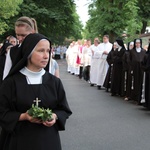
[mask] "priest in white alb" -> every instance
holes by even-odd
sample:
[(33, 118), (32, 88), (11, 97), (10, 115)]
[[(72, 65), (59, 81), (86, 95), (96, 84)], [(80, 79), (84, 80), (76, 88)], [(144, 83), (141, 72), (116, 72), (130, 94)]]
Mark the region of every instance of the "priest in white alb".
[(108, 35), (104, 35), (103, 38), (103, 43), (99, 44), (98, 49), (99, 47), (99, 52), (98, 50), (97, 55), (99, 55), (98, 68), (97, 81), (96, 83), (99, 90), (100, 90), (102, 85), (103, 85), (106, 75), (108, 67), (108, 64), (106, 60), (108, 54), (111, 50), (112, 49), (112, 45), (109, 41), (109, 37)]
[[(94, 86), (96, 83), (97, 81), (98, 69), (99, 71), (98, 67), (99, 69), (98, 63), (99, 65), (99, 47), (98, 49), (99, 45), (99, 40), (100, 39), (96, 38), (94, 39), (94, 43), (91, 47), (92, 52), (91, 65), (90, 76), (90, 80), (91, 86)], [(98, 56), (97, 54), (98, 52)]]

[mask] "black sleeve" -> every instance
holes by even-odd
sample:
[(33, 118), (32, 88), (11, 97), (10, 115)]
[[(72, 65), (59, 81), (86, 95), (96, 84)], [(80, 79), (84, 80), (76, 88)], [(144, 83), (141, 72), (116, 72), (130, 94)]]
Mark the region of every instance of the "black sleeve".
[(20, 112), (15, 111), (15, 109), (14, 102), (13, 102), (15, 98), (15, 87), (13, 83), (13, 80), (9, 78), (9, 79), (4, 80), (3, 83), (0, 88), (0, 126), (4, 129), (9, 132), (13, 132), (15, 128), (21, 114)]
[(70, 109), (67, 101), (65, 92), (61, 81), (60, 82), (60, 78), (58, 81), (57, 88), (58, 100), (57, 109), (56, 107), (54, 111), (53, 109), (54, 114), (55, 112), (58, 118), (56, 125), (57, 125), (58, 130), (65, 130), (65, 125), (66, 121), (72, 113)]
[(111, 55), (112, 55), (112, 52), (110, 51), (107, 57), (107, 59), (106, 59), (108, 64), (111, 65), (113, 62)]

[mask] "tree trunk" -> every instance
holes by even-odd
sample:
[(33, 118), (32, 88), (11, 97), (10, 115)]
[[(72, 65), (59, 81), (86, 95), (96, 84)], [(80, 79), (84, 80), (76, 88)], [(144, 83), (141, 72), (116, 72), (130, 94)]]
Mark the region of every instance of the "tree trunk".
[(111, 43), (114, 43), (116, 40), (117, 36), (113, 31), (109, 33), (109, 39)]
[(143, 22), (142, 20), (142, 25), (141, 34), (144, 34), (145, 33), (148, 22), (145, 20)]

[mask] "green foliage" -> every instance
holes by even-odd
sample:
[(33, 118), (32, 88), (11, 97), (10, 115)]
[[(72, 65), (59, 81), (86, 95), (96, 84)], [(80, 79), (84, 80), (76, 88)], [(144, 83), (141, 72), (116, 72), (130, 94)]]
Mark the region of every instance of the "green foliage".
[(147, 26), (149, 21), (150, 21), (150, 0), (138, 0), (137, 6), (139, 7), (138, 15), (141, 22), (142, 26), (140, 33), (143, 34), (141, 33), (145, 33), (146, 29)]
[(48, 107), (48, 109), (41, 108), (33, 104), (31, 108), (28, 110), (28, 114), (34, 118), (37, 118), (43, 121), (49, 121), (53, 119), (52, 116), (52, 109), (51, 111)]
[[(7, 31), (11, 33), (14, 29), (14, 26), (12, 29), (12, 27), (14, 24), (14, 20), (22, 16), (26, 16), (35, 18), (37, 22), (39, 33), (43, 34), (48, 37), (49, 37), (53, 44), (63, 44), (63, 42), (65, 39), (66, 38), (70, 38), (72, 35), (74, 39), (82, 38), (81, 33), (82, 26), (80, 20), (79, 22), (79, 17), (76, 13), (75, 5), (73, 0), (54, 0), (56, 1), (50, 0), (24, 0), (22, 4), (20, 6), (19, 14), (14, 17), (11, 18), (9, 24), (10, 26), (11, 24), (10, 30)], [(11, 21), (12, 19), (13, 21), (13, 22)]]
[(4, 33), (9, 27), (8, 23), (7, 25), (7, 20), (11, 17), (17, 14), (19, 9), (18, 5), (22, 3), (22, 0), (4, 0), (0, 2), (0, 35)]
[(130, 17), (127, 21), (126, 34), (127, 32), (128, 39), (127, 37), (126, 42), (133, 41), (133, 39), (137, 38), (138, 36), (138, 32), (139, 34), (142, 26), (141, 20), (140, 20), (138, 15), (139, 7), (137, 6), (138, 0), (131, 0), (133, 1), (128, 1), (126, 4), (126, 9), (127, 7), (126, 14), (127, 16), (131, 16)]
[(93, 38), (98, 36), (100, 37), (105, 34), (109, 34), (110, 36), (110, 40), (113, 42), (117, 37), (121, 37), (123, 33), (126, 33), (130, 39), (134, 37), (133, 35), (139, 34), (142, 27), (142, 19), (143, 17), (147, 19), (147, 22), (150, 18), (150, 12), (149, 14), (150, 8), (150, 3), (146, 0), (97, 0), (93, 0), (92, 4), (89, 7), (89, 12), (90, 18), (88, 22), (84, 31), (84, 38)]
[(139, 7), (138, 15), (142, 18), (140, 19), (146, 20), (150, 20), (150, 0), (138, 0), (137, 6)]

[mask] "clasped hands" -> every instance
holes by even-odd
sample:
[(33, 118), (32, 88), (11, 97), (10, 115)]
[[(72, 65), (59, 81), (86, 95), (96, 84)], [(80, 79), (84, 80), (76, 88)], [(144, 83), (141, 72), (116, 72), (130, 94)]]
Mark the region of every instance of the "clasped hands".
[(56, 123), (57, 117), (58, 116), (54, 113), (53, 112), (52, 117), (53, 119), (49, 121), (43, 121), (37, 118), (34, 118), (31, 116), (26, 112), (27, 113), (22, 113), (20, 116), (19, 121), (25, 121), (26, 120), (32, 123), (42, 124), (48, 127), (54, 126), (53, 125)]

